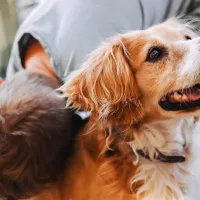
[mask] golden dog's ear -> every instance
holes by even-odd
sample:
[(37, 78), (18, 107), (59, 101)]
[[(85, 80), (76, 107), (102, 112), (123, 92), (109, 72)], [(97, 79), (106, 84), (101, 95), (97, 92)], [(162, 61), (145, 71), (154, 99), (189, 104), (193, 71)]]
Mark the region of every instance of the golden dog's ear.
[(100, 118), (119, 121), (124, 124), (131, 124), (141, 119), (142, 115), (142, 108), (139, 99), (139, 95), (133, 70), (129, 63), (129, 53), (123, 44), (121, 39), (118, 39), (105, 44), (98, 49), (94, 52), (93, 52), (88, 60), (81, 69), (71, 74), (67, 82), (61, 88), (65, 95), (68, 99), (68, 105), (72, 105), (73, 108), (86, 110), (97, 113)]

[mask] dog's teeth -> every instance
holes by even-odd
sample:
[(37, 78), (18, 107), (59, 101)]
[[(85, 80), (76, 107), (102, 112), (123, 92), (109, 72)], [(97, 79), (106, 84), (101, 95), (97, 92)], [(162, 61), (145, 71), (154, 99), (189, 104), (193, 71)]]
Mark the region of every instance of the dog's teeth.
[(182, 98), (184, 101), (188, 100), (188, 99), (187, 95), (183, 94)]
[(178, 94), (176, 91), (173, 96), (174, 96), (174, 99), (178, 100), (182, 98), (182, 95)]

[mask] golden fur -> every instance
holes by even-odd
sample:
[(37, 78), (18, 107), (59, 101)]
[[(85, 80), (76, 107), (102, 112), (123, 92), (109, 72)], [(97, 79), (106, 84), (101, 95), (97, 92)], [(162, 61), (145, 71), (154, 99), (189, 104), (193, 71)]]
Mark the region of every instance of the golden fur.
[[(192, 86), (200, 81), (200, 76), (196, 74), (200, 65), (194, 63), (200, 55), (196, 53), (198, 48), (198, 39), (193, 31), (175, 20), (171, 20), (143, 31), (134, 31), (114, 37), (93, 52), (80, 70), (72, 74), (67, 82), (61, 89), (68, 100), (67, 106), (76, 109), (81, 109), (91, 112), (91, 116), (89, 122), (76, 139), (76, 153), (71, 159), (63, 179), (41, 194), (33, 199), (38, 200), (134, 200), (185, 200), (187, 195), (189, 173), (191, 172), (193, 153), (192, 137), (196, 123), (194, 116), (199, 116), (199, 110), (179, 111), (165, 111), (158, 104), (159, 99), (168, 92)], [(182, 163), (164, 163), (154, 159), (156, 149), (168, 155), (178, 154), (185, 155), (186, 161)], [(164, 58), (157, 62), (146, 62), (146, 56), (151, 46), (157, 46), (165, 48), (166, 54)], [(150, 160), (143, 158), (137, 152), (137, 148), (149, 152)], [(185, 41), (189, 37), (193, 39), (189, 41)], [(187, 61), (190, 56), (190, 62)]]

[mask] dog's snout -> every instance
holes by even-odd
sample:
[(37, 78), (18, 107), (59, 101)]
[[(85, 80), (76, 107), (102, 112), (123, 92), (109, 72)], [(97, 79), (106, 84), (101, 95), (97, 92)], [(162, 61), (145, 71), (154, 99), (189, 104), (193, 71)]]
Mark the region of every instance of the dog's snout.
[(57, 88), (59, 89), (55, 89), (57, 90), (55, 91), (57, 96), (65, 100), (66, 101), (67, 101), (67, 97), (65, 96), (64, 92), (61, 88)]
[(56, 93), (59, 95), (64, 95), (64, 91), (63, 90), (59, 88), (59, 89), (56, 90)]

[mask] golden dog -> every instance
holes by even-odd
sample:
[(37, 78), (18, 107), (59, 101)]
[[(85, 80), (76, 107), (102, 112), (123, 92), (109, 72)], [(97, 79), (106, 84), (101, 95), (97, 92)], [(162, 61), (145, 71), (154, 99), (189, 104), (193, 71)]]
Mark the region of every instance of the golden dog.
[(135, 31), (115, 36), (92, 53), (81, 69), (73, 73), (68, 80), (60, 89), (67, 98), (67, 106), (74, 109), (87, 111), (91, 112), (89, 123), (79, 134), (76, 141), (76, 149), (75, 154), (71, 159), (62, 180), (38, 196), (34, 200), (131, 200), (185, 200), (187, 196), (187, 190), (190, 185), (188, 181), (192, 167), (192, 160), (194, 156), (192, 138), (196, 124), (196, 118), (200, 113), (200, 40), (188, 24), (182, 24), (178, 20), (173, 19), (143, 31)]

